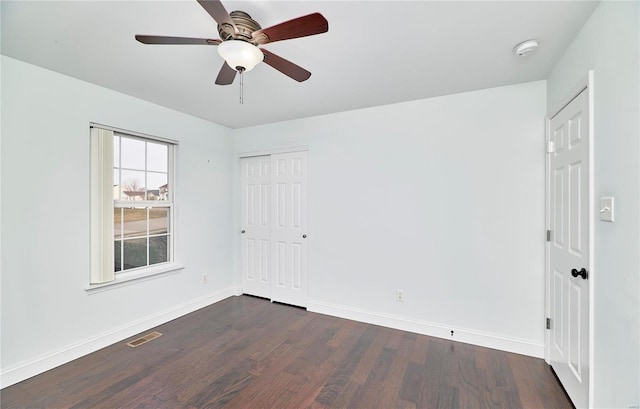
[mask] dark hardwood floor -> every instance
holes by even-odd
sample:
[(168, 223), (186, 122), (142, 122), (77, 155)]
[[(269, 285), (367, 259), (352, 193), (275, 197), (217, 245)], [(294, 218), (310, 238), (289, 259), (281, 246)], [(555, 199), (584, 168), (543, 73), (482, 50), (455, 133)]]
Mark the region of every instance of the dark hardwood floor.
[(162, 336), (136, 348), (125, 346), (126, 340), (2, 390), (0, 394), (2, 408), (302, 408), (564, 408), (572, 407), (550, 369), (543, 360), (327, 316), (246, 296), (231, 298), (155, 328)]

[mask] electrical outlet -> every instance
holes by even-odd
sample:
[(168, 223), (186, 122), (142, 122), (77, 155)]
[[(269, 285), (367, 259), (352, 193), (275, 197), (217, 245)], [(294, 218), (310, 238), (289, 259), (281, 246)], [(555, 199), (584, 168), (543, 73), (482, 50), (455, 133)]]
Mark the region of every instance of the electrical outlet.
[(399, 289), (397, 289), (396, 292), (396, 301), (401, 302), (405, 301), (404, 300), (404, 297), (403, 290)]
[(203, 274), (202, 277), (202, 284), (207, 284), (207, 274)]

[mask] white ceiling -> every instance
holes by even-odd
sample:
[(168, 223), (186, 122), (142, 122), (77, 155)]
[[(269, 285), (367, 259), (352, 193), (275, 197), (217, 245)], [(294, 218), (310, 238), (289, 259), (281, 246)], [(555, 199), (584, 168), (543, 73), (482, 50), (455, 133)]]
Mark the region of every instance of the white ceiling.
[[(214, 82), (222, 62), (214, 46), (186, 45), (143, 45), (134, 40), (134, 34), (219, 38), (215, 22), (195, 0), (167, 1), (15, 1), (1, 0), (2, 54), (233, 128), (243, 127), (505, 85), (544, 79), (598, 4), (592, 1), (224, 1), (227, 11), (244, 10), (264, 27), (314, 12), (321, 12), (329, 22), (329, 33), (268, 44), (265, 48), (308, 69), (313, 75), (306, 82), (298, 83), (263, 63), (244, 76), (244, 105), (240, 105), (238, 78), (231, 86), (217, 86)], [(517, 58), (511, 50), (517, 43), (530, 38), (539, 39), (540, 50), (526, 58)]]

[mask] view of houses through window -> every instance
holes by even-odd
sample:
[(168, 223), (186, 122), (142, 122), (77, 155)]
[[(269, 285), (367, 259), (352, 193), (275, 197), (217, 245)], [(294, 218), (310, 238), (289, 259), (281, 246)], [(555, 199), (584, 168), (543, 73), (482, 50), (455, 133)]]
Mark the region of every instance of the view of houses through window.
[(172, 193), (170, 186), (170, 151), (173, 145), (153, 140), (149, 140), (116, 133), (113, 142), (113, 171), (114, 227), (114, 267), (116, 273), (132, 269), (171, 261), (171, 243)]

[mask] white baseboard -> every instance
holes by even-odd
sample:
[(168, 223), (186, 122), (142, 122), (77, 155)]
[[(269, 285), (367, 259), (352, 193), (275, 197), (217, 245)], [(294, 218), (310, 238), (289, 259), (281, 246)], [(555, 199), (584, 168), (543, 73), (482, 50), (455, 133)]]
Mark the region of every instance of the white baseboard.
[(214, 294), (205, 296), (126, 324), (73, 344), (29, 360), (2, 369), (0, 373), (0, 388), (4, 388), (86, 355), (147, 330), (220, 301), (229, 297), (241, 294), (241, 287), (232, 287), (217, 292)]
[(422, 321), (404, 317), (370, 311), (317, 301), (309, 301), (307, 307), (308, 311), (319, 313), (391, 328), (432, 336), (499, 350), (540, 358), (544, 358), (544, 344), (502, 335), (461, 328), (456, 328), (442, 324)]

